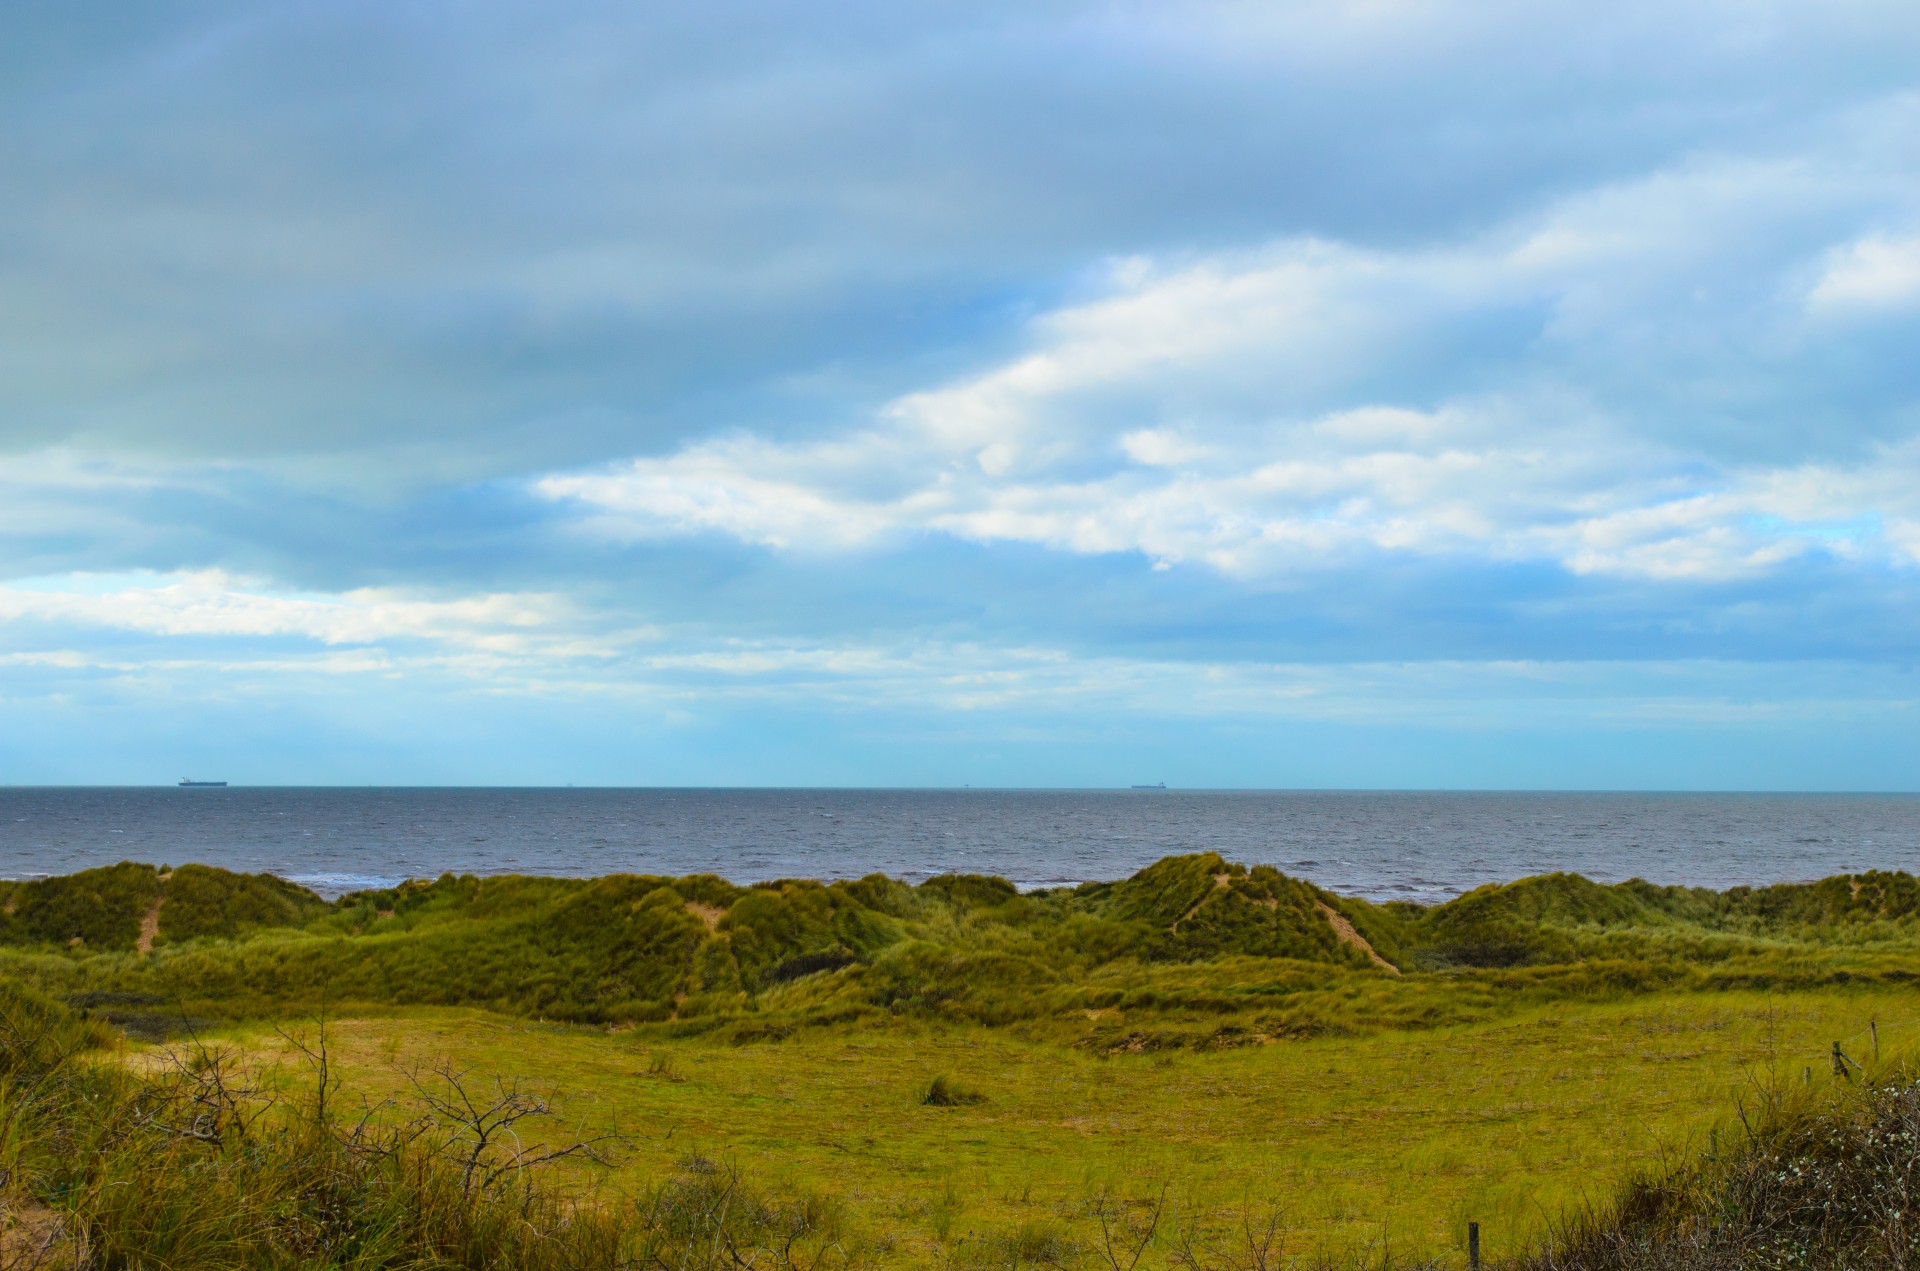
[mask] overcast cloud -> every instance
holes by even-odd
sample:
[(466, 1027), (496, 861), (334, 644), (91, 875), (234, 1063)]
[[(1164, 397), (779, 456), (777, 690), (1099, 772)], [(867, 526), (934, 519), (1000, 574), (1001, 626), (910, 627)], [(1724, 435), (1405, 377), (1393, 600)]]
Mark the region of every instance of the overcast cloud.
[(1212, 784), (1912, 787), (1920, 519), (1920, 13), (1904, 3), (729, 5), (350, 3), (28, 3), (0, 12), (0, 713), (0, 780), (165, 780), (188, 768), (243, 780)]

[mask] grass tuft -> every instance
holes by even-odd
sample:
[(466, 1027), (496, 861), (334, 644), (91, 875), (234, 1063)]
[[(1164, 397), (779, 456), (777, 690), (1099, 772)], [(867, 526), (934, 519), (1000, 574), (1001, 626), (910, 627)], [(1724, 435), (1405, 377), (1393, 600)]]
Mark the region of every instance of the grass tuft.
[(920, 1099), (922, 1106), (949, 1108), (981, 1104), (987, 1101), (985, 1095), (960, 1085), (947, 1074), (939, 1074), (934, 1077), (926, 1087)]

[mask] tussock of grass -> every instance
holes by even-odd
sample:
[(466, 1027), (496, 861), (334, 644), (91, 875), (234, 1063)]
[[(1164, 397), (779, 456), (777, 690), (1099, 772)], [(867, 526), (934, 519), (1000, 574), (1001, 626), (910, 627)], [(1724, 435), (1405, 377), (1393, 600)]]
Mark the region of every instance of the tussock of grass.
[(919, 1102), (924, 1106), (950, 1108), (981, 1104), (987, 1101), (985, 1095), (962, 1085), (946, 1074), (940, 1074), (935, 1076), (927, 1086)]

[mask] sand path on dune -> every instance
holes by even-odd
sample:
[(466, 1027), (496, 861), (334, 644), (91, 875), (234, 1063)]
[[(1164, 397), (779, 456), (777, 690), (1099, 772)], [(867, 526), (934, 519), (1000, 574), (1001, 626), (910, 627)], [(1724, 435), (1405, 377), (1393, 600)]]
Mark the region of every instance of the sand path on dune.
[(1364, 952), (1374, 964), (1396, 976), (1400, 974), (1399, 969), (1379, 955), (1367, 940), (1359, 933), (1345, 916), (1323, 902), (1317, 902), (1317, 907), (1341, 941)]
[(159, 931), (159, 918), (161, 909), (165, 902), (164, 886), (171, 879), (171, 872), (159, 876), (163, 889), (143, 916), (136, 942), (136, 949), (142, 956), (151, 952)]

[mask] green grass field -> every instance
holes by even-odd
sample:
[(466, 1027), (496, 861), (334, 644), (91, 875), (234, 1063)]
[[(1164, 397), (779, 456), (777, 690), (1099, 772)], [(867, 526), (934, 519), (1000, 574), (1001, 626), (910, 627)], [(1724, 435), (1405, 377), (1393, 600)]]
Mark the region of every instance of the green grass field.
[[(1799, 1080), (1806, 1065), (1825, 1083), (1827, 1046), (1881, 1021), (1920, 1016), (1920, 994), (1898, 990), (1829, 990), (1770, 996), (1750, 993), (1660, 995), (1607, 1004), (1532, 1010), (1496, 1023), (1292, 1041), (1210, 1052), (1100, 1053), (1003, 1029), (893, 1022), (805, 1031), (783, 1041), (741, 1044), (583, 1029), (463, 1011), (417, 1011), (332, 1021), (327, 1032), (349, 1090), (406, 1101), (409, 1072), (444, 1059), (478, 1076), (501, 1075), (555, 1092), (566, 1127), (617, 1125), (634, 1137), (618, 1168), (575, 1170), (573, 1184), (637, 1193), (694, 1157), (724, 1160), (775, 1191), (824, 1193), (840, 1203), (878, 1262), (912, 1266), (994, 1256), (1019, 1245), (1096, 1248), (1102, 1198), (1125, 1204), (1137, 1223), (1154, 1197), (1169, 1198), (1163, 1242), (1181, 1225), (1216, 1243), (1230, 1238), (1244, 1211), (1280, 1214), (1289, 1252), (1459, 1260), (1468, 1218), (1481, 1223), (1490, 1256), (1521, 1252), (1571, 1208), (1605, 1204), (1625, 1177), (1699, 1150), (1741, 1096), (1774, 1073)], [(921, 1102), (938, 1075), (981, 1101), (939, 1108)], [(255, 1052), (289, 1058), (275, 1033), (254, 1027), (235, 1034)], [(1881, 1029), (1888, 1052), (1916, 1030), (1905, 1024)]]

